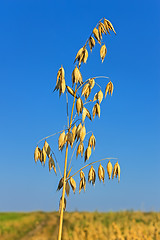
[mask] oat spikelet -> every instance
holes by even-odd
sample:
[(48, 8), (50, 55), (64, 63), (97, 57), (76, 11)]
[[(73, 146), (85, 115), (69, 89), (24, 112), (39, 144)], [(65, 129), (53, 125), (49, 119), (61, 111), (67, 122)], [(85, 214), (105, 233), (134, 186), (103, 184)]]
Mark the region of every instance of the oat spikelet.
[(99, 119), (100, 117), (100, 107), (99, 103), (96, 103), (93, 108), (92, 113), (93, 111), (93, 118), (94, 120), (95, 115), (98, 115)]
[(107, 25), (110, 30), (111, 30), (116, 34), (115, 30), (112, 24), (109, 20), (105, 19), (104, 20), (105, 27)]
[(59, 95), (60, 97), (62, 92), (63, 94), (65, 91), (66, 86), (65, 81), (65, 74), (64, 69), (65, 68), (61, 67), (58, 72), (57, 75), (56, 87), (55, 87), (54, 91), (59, 89)]
[(106, 19), (104, 19), (104, 24), (106, 31), (110, 34), (109, 30), (110, 30)]
[(53, 167), (55, 173), (56, 175), (56, 170), (55, 163), (51, 154), (49, 157), (49, 170), (50, 172)]
[(63, 151), (61, 150), (63, 149), (65, 142), (65, 131), (64, 131), (60, 134), (58, 142), (59, 146), (59, 150)]
[(89, 80), (90, 88), (92, 89), (93, 88), (95, 84), (95, 80), (94, 79), (96, 78), (90, 78)]
[[(62, 196), (59, 203), (59, 214), (61, 212), (62, 204)], [(66, 198), (64, 198), (64, 205), (63, 209), (65, 212), (66, 206)]]
[(87, 159), (88, 161), (91, 155), (91, 148), (92, 147), (88, 146), (85, 152), (85, 163)]
[(91, 167), (88, 174), (88, 182), (91, 183), (92, 181), (92, 185), (95, 185), (96, 175), (95, 171), (92, 165)]
[(82, 113), (83, 106), (83, 102), (81, 98), (79, 97), (76, 102), (76, 109), (79, 117), (79, 113)]
[(59, 182), (57, 189), (58, 192), (63, 186), (64, 178), (62, 177)]
[(76, 129), (77, 131), (76, 123), (72, 129), (73, 143), (75, 141), (76, 133)]
[(100, 182), (102, 180), (104, 184), (105, 172), (103, 167), (100, 163), (98, 170), (98, 174), (99, 180)]
[(112, 165), (110, 161), (109, 161), (107, 165), (107, 171), (109, 179), (111, 178), (112, 170)]
[(88, 52), (86, 48), (84, 51), (83, 60), (82, 58), (83, 63), (87, 63), (86, 62), (88, 58)]
[(76, 135), (77, 141), (78, 141), (80, 137), (80, 133), (82, 126), (81, 122), (77, 127), (76, 131)]
[(82, 143), (86, 135), (86, 129), (84, 124), (80, 131), (80, 140)]
[(89, 46), (92, 53), (92, 49), (95, 45), (95, 39), (91, 36), (89, 39)]
[(39, 158), (39, 154), (38, 145), (37, 146), (34, 153), (34, 158), (35, 162), (37, 162)]
[(94, 135), (93, 134), (93, 132), (89, 139), (88, 143), (88, 147), (89, 145), (92, 149), (92, 146), (95, 151), (95, 147), (96, 141)]
[(42, 164), (43, 162), (45, 166), (46, 159), (46, 155), (47, 157), (45, 149), (44, 148), (43, 146), (42, 150), (41, 155), (42, 153)]
[(76, 157), (77, 158), (80, 153), (82, 158), (83, 155), (84, 149), (84, 147), (83, 142), (80, 142), (77, 148)]
[(106, 45), (105, 44), (103, 45), (102, 46), (100, 50), (100, 56), (102, 60), (102, 64), (106, 55), (107, 51)]
[(117, 163), (116, 176), (116, 178), (118, 174), (118, 182), (120, 182), (120, 165), (118, 163), (117, 161)]
[(69, 197), (70, 189), (70, 187), (68, 182), (67, 180), (65, 189), (67, 196), (68, 197)]
[(86, 186), (86, 181), (85, 176), (82, 170), (80, 172), (80, 178), (81, 178), (79, 186), (79, 194), (81, 191), (81, 189), (84, 189), (85, 192)]
[(72, 85), (73, 87), (74, 83), (78, 83), (82, 84), (83, 83), (82, 76), (79, 69), (78, 69), (76, 65), (75, 68), (72, 73)]
[(97, 40), (100, 45), (101, 43), (98, 30), (97, 28), (94, 28), (93, 31), (94, 36)]
[(83, 86), (82, 91), (82, 96), (85, 95), (89, 87), (89, 83), (87, 83)]
[(44, 148), (49, 159), (51, 149), (49, 145), (45, 139), (44, 146)]
[(76, 182), (75, 181), (71, 176), (70, 180), (70, 184), (73, 191), (75, 194), (76, 186)]
[(112, 97), (113, 91), (113, 87), (114, 89), (113, 84), (111, 81), (107, 84), (105, 91), (105, 99), (107, 95), (107, 93), (111, 94)]
[(93, 102), (97, 100), (98, 100), (98, 93), (97, 93), (94, 95)]
[(91, 120), (91, 115), (88, 110), (88, 108), (87, 110), (84, 106), (83, 108), (82, 118), (82, 122), (84, 122), (86, 117), (87, 116), (91, 121), (92, 119)]
[(97, 97), (100, 105), (101, 101), (102, 103), (103, 97), (103, 92), (100, 90), (97, 95)]
[(83, 53), (84, 49), (84, 47), (82, 47), (82, 49), (81, 47), (77, 53), (76, 57), (74, 61), (74, 63), (78, 60), (79, 61)]
[(67, 86), (66, 87), (68, 92), (73, 96), (75, 96), (75, 92), (74, 91), (71, 87)]

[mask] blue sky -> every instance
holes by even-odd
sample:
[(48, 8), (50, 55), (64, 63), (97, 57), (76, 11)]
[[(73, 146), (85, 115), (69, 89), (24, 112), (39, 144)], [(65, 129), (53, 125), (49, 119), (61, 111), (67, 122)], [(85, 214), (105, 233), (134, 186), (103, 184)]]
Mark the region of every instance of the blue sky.
[[(0, 2), (0, 84), (0, 147), (1, 151), (0, 158), (0, 211), (23, 211), (42, 210), (49, 211), (58, 209), (58, 203), (61, 193), (56, 192), (58, 181), (60, 177), (48, 172), (48, 167), (43, 167), (34, 163), (33, 154), (37, 143), (40, 139), (64, 128), (66, 121), (65, 95), (59, 99), (58, 93), (52, 93), (56, 80), (56, 74), (61, 65), (65, 68), (67, 85), (71, 83), (71, 74), (74, 67), (73, 61), (77, 52), (84, 44), (97, 22), (103, 17), (109, 19), (114, 25), (117, 35), (112, 34), (104, 37), (108, 52), (103, 64), (101, 63), (98, 43), (89, 56), (87, 64), (82, 66), (81, 70), (83, 79), (95, 76), (104, 75), (110, 77), (114, 85), (114, 95), (105, 99), (102, 103), (101, 119), (95, 119), (92, 124), (87, 119), (86, 126), (88, 132), (92, 128), (96, 138), (96, 149), (89, 162), (106, 157), (118, 157), (121, 168), (121, 180), (119, 184), (114, 180), (109, 182), (106, 177), (105, 185), (101, 184), (97, 180), (94, 188), (88, 184), (86, 193), (71, 193), (67, 203), (67, 210), (72, 211), (76, 209), (92, 211), (96, 210), (103, 211), (131, 209), (148, 211), (152, 210), (160, 211), (160, 192), (159, 183), (160, 153), (158, 147), (160, 143), (160, 112), (159, 108), (160, 100), (159, 66), (160, 40), (159, 25), (160, 19), (159, 15), (160, 6), (159, 1), (125, 1), (49, 1), (10, 1), (5, 0)], [(58, 152), (57, 136), (49, 139), (48, 141), (55, 151), (59, 164), (63, 168), (64, 154)], [(83, 166), (83, 160), (74, 158), (72, 173), (81, 166)], [(100, 80), (104, 91), (106, 80)], [(75, 179), (78, 186), (79, 175)], [(102, 163), (106, 171), (106, 162)], [(96, 172), (99, 165), (95, 165)], [(87, 168), (85, 174), (89, 173)]]

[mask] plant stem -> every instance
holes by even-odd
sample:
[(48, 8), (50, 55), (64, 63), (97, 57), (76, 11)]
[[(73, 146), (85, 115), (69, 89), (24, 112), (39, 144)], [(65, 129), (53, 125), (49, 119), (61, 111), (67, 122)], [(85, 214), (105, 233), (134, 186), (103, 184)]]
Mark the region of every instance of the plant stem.
[[(64, 177), (63, 175), (64, 179), (63, 186), (62, 197), (62, 201), (60, 215), (59, 230), (58, 236), (58, 240), (61, 240), (62, 234), (63, 217), (64, 205), (65, 192), (66, 178), (67, 163), (68, 151), (68, 143), (67, 141), (65, 156), (64, 172)], [(72, 124), (73, 112), (75, 103), (76, 93), (77, 85), (76, 83), (75, 92), (74, 98), (73, 102), (71, 116), (70, 121), (70, 125), (68, 131), (69, 132), (70, 132)]]

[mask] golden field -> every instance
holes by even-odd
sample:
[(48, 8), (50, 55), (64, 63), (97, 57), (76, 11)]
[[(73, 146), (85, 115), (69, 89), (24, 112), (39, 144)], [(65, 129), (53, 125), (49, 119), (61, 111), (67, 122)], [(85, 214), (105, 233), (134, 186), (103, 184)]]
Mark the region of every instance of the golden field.
[[(76, 240), (80, 239), (91, 240), (105, 240), (103, 239), (113, 240), (160, 240), (160, 213), (151, 212), (147, 213), (127, 211), (121, 212), (110, 212), (106, 213), (92, 212), (93, 213), (85, 212), (71, 212), (73, 213), (66, 212), (64, 213), (63, 240)], [(59, 212), (51, 212), (47, 213), (41, 212), (34, 212), (32, 213), (0, 213), (0, 240), (46, 240), (57, 239), (58, 228), (59, 220)]]

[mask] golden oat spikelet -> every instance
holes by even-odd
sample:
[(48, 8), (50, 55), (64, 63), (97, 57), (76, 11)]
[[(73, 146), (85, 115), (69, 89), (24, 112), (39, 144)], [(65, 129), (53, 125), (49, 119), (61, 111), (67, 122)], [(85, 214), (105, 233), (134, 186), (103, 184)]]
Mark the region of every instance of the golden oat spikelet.
[(103, 92), (100, 90), (97, 95), (97, 97), (100, 105), (101, 101), (102, 103), (103, 97)]
[[(62, 197), (60, 198), (59, 207), (59, 214), (61, 212), (62, 204)], [(64, 203), (63, 208), (64, 212), (66, 208), (66, 198), (64, 198)]]
[(80, 131), (80, 135), (79, 138), (80, 136), (80, 141), (83, 142), (86, 135), (86, 129), (84, 124)]
[(59, 182), (57, 189), (58, 192), (63, 186), (64, 180), (64, 178), (62, 177)]
[(78, 141), (80, 137), (80, 133), (82, 126), (81, 122), (77, 127), (76, 131), (76, 135), (77, 141)]
[(42, 159), (42, 164), (43, 162), (45, 166), (46, 159), (46, 155), (47, 157), (45, 149), (43, 146), (41, 153)]
[(100, 52), (100, 56), (102, 60), (102, 64), (106, 55), (107, 51), (106, 45), (105, 44), (101, 46)]
[(110, 34), (109, 30), (110, 30), (106, 19), (104, 19), (104, 24), (106, 31)]
[(84, 47), (82, 47), (82, 49), (81, 47), (77, 53), (76, 57), (74, 61), (74, 63), (78, 60), (79, 61), (83, 53), (84, 49)]
[(102, 180), (104, 184), (105, 172), (105, 171), (102, 165), (100, 164), (98, 169), (98, 173), (99, 181), (101, 181)]
[(68, 198), (69, 196), (70, 190), (70, 186), (67, 180), (65, 189), (67, 196)]
[(110, 161), (110, 159), (107, 165), (107, 171), (109, 179), (111, 178), (111, 174), (113, 178), (112, 171), (112, 165)]
[(93, 132), (89, 139), (88, 143), (88, 147), (89, 145), (92, 149), (92, 146), (95, 151), (95, 146), (96, 142), (95, 137), (93, 134)]
[(83, 86), (82, 90), (82, 94), (80, 95), (84, 96), (82, 95), (86, 96), (85, 95), (88, 90), (90, 86), (90, 85), (91, 84), (87, 83)]
[(66, 87), (68, 92), (73, 96), (75, 96), (75, 92), (74, 91), (71, 87), (67, 86)]
[(81, 169), (80, 173), (80, 177), (81, 179), (85, 177), (85, 175), (83, 171)]
[(87, 159), (88, 161), (91, 155), (91, 148), (92, 147), (88, 146), (85, 152), (85, 163)]
[(49, 158), (51, 150), (50, 146), (49, 145), (45, 139), (44, 146), (44, 148), (48, 157)]
[(90, 88), (92, 89), (93, 88), (95, 84), (95, 80), (94, 79), (96, 78), (90, 78), (89, 80)]
[(70, 184), (73, 191), (75, 194), (76, 186), (76, 182), (75, 181), (71, 176), (70, 180)]
[(83, 142), (80, 142), (77, 148), (76, 157), (77, 158), (80, 153), (82, 158), (83, 155), (84, 149), (84, 147)]
[(120, 165), (118, 163), (117, 161), (117, 167), (116, 178), (118, 174), (118, 182), (120, 182)]
[(111, 94), (112, 97), (113, 91), (113, 87), (114, 89), (113, 84), (110, 80), (106, 87), (105, 92), (105, 99), (107, 95), (107, 93)]
[(83, 63), (87, 63), (86, 62), (88, 58), (88, 52), (86, 48), (84, 50), (83, 56), (83, 60), (82, 58)]
[(82, 76), (80, 71), (77, 67), (76, 65), (72, 73), (72, 86), (73, 86), (75, 82), (77, 84), (78, 83), (82, 84), (83, 83)]
[(84, 122), (86, 117), (87, 116), (92, 122), (91, 115), (88, 110), (88, 108), (87, 110), (84, 106), (83, 109), (82, 118), (82, 122)]
[(38, 144), (34, 152), (34, 158), (35, 162), (37, 162), (39, 158), (39, 155)]
[(83, 102), (81, 98), (79, 97), (76, 102), (76, 109), (79, 117), (79, 113), (82, 113), (83, 106)]
[(95, 45), (95, 39), (91, 36), (89, 39), (89, 46), (92, 53), (92, 49)]
[(100, 107), (99, 103), (96, 103), (94, 106), (92, 111), (93, 115), (93, 120), (96, 114), (97, 116), (98, 114), (99, 119), (100, 117)]
[(101, 43), (99, 33), (97, 28), (94, 28), (93, 31), (94, 36), (97, 40), (100, 45), (101, 45)]
[(49, 157), (49, 170), (50, 172), (53, 167), (55, 173), (56, 175), (56, 170), (55, 163), (51, 154)]
[(92, 185), (95, 185), (96, 175), (95, 171), (92, 165), (91, 167), (88, 174), (88, 182), (91, 183), (92, 181)]
[(59, 150), (63, 151), (61, 150), (63, 149), (65, 142), (65, 131), (64, 131), (60, 134), (58, 142), (59, 148)]
[(107, 24), (109, 29), (113, 31), (115, 34), (116, 35), (115, 29), (114, 28), (112, 24), (109, 20), (106, 19), (104, 20)]
[(86, 181), (85, 176), (82, 170), (80, 172), (80, 178), (81, 178), (79, 186), (79, 194), (81, 191), (81, 189), (84, 189), (85, 192), (86, 186)]
[(73, 143), (75, 141), (76, 133), (76, 129), (77, 131), (76, 123), (72, 129), (73, 139)]

